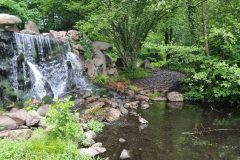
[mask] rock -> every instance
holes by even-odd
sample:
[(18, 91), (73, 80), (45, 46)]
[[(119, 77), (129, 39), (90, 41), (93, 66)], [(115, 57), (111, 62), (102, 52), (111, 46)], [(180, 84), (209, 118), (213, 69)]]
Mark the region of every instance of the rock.
[(112, 48), (112, 45), (106, 42), (105, 42), (96, 41), (92, 43), (94, 49), (100, 50), (101, 51), (105, 51)]
[(100, 142), (93, 144), (92, 147), (102, 147), (102, 143)]
[(18, 108), (13, 108), (10, 110), (10, 114), (11, 113), (15, 112), (19, 110)]
[(30, 30), (24, 29), (19, 32), (23, 34), (37, 35), (39, 34), (35, 32)]
[(18, 17), (13, 15), (5, 14), (0, 14), (0, 26), (9, 26), (18, 24), (22, 23), (22, 20)]
[(139, 115), (138, 121), (142, 124), (148, 124), (148, 121), (140, 116)]
[(84, 131), (88, 131), (89, 129), (87, 123), (81, 123), (81, 125)]
[(106, 58), (104, 54), (103, 55), (102, 51), (95, 49), (94, 52), (93, 60), (94, 64), (95, 68), (96, 66), (95, 71), (96, 73), (94, 74), (102, 74), (106, 75), (107, 74), (106, 67)]
[(108, 111), (108, 115), (106, 119), (107, 119), (107, 121), (111, 122), (119, 119), (121, 115), (121, 113), (118, 109), (110, 108), (109, 113)]
[(59, 31), (50, 30), (49, 33), (50, 33), (52, 37), (57, 38), (61, 38), (65, 39), (67, 35), (67, 32), (65, 31), (61, 31), (57, 32)]
[(150, 100), (156, 101), (160, 101), (158, 102), (163, 101), (167, 101), (167, 98), (162, 96), (158, 96), (160, 97), (155, 97)]
[(70, 38), (75, 41), (78, 41), (80, 38), (79, 32), (75, 30), (70, 30), (67, 32), (67, 36)]
[(92, 97), (89, 97), (86, 99), (87, 103), (90, 103), (98, 100), (99, 97), (95, 96), (90, 96)]
[(40, 122), (39, 120), (38, 126), (44, 129), (45, 129), (49, 126), (48, 125), (46, 121), (45, 117), (40, 117)]
[(128, 110), (122, 106), (118, 109), (120, 109), (120, 111), (123, 115), (127, 115), (128, 114)]
[(85, 155), (88, 156), (93, 157), (100, 154), (105, 152), (106, 150), (106, 148), (102, 147), (91, 147), (89, 148), (81, 148), (79, 151), (79, 152), (81, 155)]
[(135, 95), (135, 98), (139, 100), (145, 101), (149, 101), (149, 97), (148, 96), (140, 95), (142, 94), (139, 94)]
[(121, 138), (119, 140), (120, 143), (125, 143), (127, 141), (125, 139)]
[(118, 75), (118, 72), (116, 68), (112, 68), (108, 70), (107, 73), (109, 75)]
[(26, 125), (29, 126), (33, 126), (39, 123), (40, 121), (40, 117), (38, 113), (36, 111), (32, 110), (33, 111), (29, 111), (27, 114)]
[(96, 102), (91, 103), (86, 106), (88, 108), (101, 107), (102, 107), (106, 104), (103, 102), (98, 101)]
[[(19, 33), (20, 32), (19, 28), (15, 25), (10, 25), (12, 26), (5, 26), (5, 30), (4, 28), (5, 31), (15, 32)], [(0, 28), (1, 28), (1, 27), (0, 26)]]
[(86, 139), (82, 141), (82, 145), (85, 147), (89, 147), (93, 145), (94, 143), (95, 145), (95, 141), (92, 139)]
[(2, 114), (11, 118), (19, 124), (17, 125), (22, 125), (26, 123), (27, 117), (27, 112), (25, 110), (22, 109), (18, 110), (16, 112), (6, 113)]
[(84, 134), (87, 140), (88, 139), (95, 139), (96, 137), (96, 133), (95, 132), (90, 130), (90, 131), (85, 132)]
[(129, 102), (124, 104), (124, 107), (127, 108), (137, 109), (140, 102), (138, 101), (132, 101), (134, 102)]
[(37, 112), (39, 115), (44, 117), (47, 113), (49, 110), (49, 108), (50, 106), (46, 104), (47, 105), (40, 106), (37, 110)]
[(39, 29), (36, 23), (35, 23), (31, 21), (27, 21), (29, 22), (25, 23), (24, 27), (26, 30), (34, 32), (36, 34), (40, 34)]
[(92, 92), (90, 91), (85, 91), (85, 92), (82, 97), (85, 99), (91, 96), (92, 94)]
[(79, 51), (84, 51), (84, 48), (79, 44), (75, 44), (77, 45), (73, 45), (73, 49), (75, 49)]
[(8, 130), (17, 129), (18, 127), (18, 126), (17, 122), (10, 118), (11, 117), (5, 116), (0, 116), (0, 130)]
[(172, 102), (183, 102), (184, 100), (183, 95), (181, 93), (177, 92), (169, 92), (167, 95), (167, 99)]
[(150, 108), (150, 105), (147, 103), (142, 103), (141, 105), (141, 109), (145, 109), (143, 110)]
[(0, 138), (7, 138), (11, 140), (21, 140), (28, 139), (30, 138), (32, 134), (32, 130), (30, 129), (21, 129), (17, 130), (7, 130), (0, 132)]
[(122, 153), (121, 151), (120, 159), (129, 159), (130, 157), (129, 151), (125, 149), (123, 149)]
[(90, 79), (91, 77), (93, 79), (95, 77), (96, 73), (96, 68), (93, 60), (86, 60), (85, 62), (85, 66), (86, 72)]
[(140, 64), (140, 67), (146, 69), (150, 69), (151, 67), (149, 60), (145, 60), (141, 63), (143, 64)]

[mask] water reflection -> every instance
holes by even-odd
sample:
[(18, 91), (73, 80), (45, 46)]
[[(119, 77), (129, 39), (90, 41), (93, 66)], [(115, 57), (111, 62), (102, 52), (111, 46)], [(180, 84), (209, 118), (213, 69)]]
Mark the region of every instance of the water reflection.
[[(148, 110), (143, 111), (140, 115), (150, 122), (147, 127), (140, 126), (135, 116), (130, 116), (126, 117), (121, 121), (125, 123), (117, 123), (116, 125), (106, 126), (104, 133), (102, 133), (98, 139), (108, 150), (105, 156), (109, 156), (111, 160), (118, 160), (121, 152), (123, 148), (130, 150), (131, 156), (133, 160), (209, 160), (217, 160), (240, 159), (240, 134), (238, 131), (228, 132), (218, 132), (202, 135), (184, 135), (183, 132), (194, 132), (194, 128), (201, 126), (213, 128), (217, 128), (220, 127), (215, 125), (216, 121), (228, 118), (227, 114), (213, 111), (210, 107), (202, 107), (194, 105), (172, 104), (166, 104), (162, 103), (154, 105)], [(128, 141), (121, 145), (117, 140), (122, 137)], [(240, 119), (236, 116), (231, 118), (231, 121), (236, 121)], [(237, 125), (233, 126), (231, 123), (231, 127), (238, 127)], [(224, 128), (229, 127), (222, 124)]]

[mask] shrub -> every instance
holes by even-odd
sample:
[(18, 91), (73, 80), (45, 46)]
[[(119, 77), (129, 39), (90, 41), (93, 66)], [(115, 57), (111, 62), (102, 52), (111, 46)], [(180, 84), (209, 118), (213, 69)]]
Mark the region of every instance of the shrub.
[(70, 101), (70, 97), (69, 97), (62, 100), (55, 99), (53, 104), (50, 107), (50, 109), (47, 115), (47, 122), (51, 125), (53, 126), (52, 132), (56, 134), (57, 136), (65, 138), (75, 140), (73, 141), (78, 141), (82, 140), (83, 136), (83, 131), (79, 123), (77, 122), (76, 117), (71, 111), (71, 107), (75, 106), (73, 101)]
[(90, 130), (92, 130), (96, 133), (101, 133), (103, 129), (104, 125), (103, 123), (96, 120), (92, 120), (94, 119), (90, 120), (87, 124)]
[(27, 111), (33, 110), (37, 110), (38, 106), (33, 104), (32, 101), (34, 100), (31, 99), (29, 99), (25, 101), (24, 104), (24, 109)]
[(6, 139), (0, 140), (0, 159), (3, 160), (44, 160), (92, 160), (92, 158), (85, 156), (80, 155), (78, 150), (77, 147), (78, 147), (77, 143), (64, 139), (60, 139), (60, 138), (46, 132), (47, 131), (40, 130), (36, 130), (33, 134), (32, 138), (28, 140), (20, 141), (11, 141)]
[(191, 100), (204, 100), (202, 99), (209, 101), (222, 101), (235, 102), (239, 103), (240, 95), (240, 69), (237, 65), (233, 65), (231, 66), (227, 64), (223, 61), (222, 62), (211, 60), (210, 61), (204, 62), (200, 65), (200, 70), (195, 72), (187, 77), (183, 82), (184, 89), (186, 98)]
[(106, 84), (107, 80), (108, 82), (109, 77), (105, 75), (99, 74), (97, 74), (94, 81), (95, 81), (95, 83), (102, 85)]

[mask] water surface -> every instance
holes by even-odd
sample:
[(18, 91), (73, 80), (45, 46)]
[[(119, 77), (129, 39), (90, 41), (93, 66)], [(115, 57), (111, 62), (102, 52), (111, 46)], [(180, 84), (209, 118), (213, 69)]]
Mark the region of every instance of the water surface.
[[(213, 107), (214, 109), (207, 105), (185, 105), (181, 107), (174, 105), (169, 106), (163, 103), (153, 105), (150, 109), (141, 112), (142, 117), (143, 117), (149, 121), (149, 125), (145, 128), (139, 124), (136, 117), (130, 115), (121, 119), (121, 120), (112, 124), (105, 126), (104, 132), (98, 137), (98, 141), (101, 141), (107, 149), (105, 156), (109, 157), (112, 160), (118, 160), (122, 150), (125, 149), (129, 150), (131, 154), (131, 159), (136, 160), (240, 160), (240, 132), (236, 130), (232, 131), (212, 132), (201, 135), (183, 135), (184, 132), (195, 132), (197, 127), (200, 132), (203, 128), (216, 129), (237, 129), (240, 123), (240, 117), (237, 110), (228, 108), (224, 110)], [(118, 143), (119, 138), (123, 138), (127, 140), (127, 142), (123, 144)]]

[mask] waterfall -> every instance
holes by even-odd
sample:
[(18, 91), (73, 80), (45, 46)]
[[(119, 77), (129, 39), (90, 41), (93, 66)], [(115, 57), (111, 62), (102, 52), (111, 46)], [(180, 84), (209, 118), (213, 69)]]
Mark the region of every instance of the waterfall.
[(57, 97), (61, 94), (73, 88), (73, 87), (83, 89), (89, 89), (89, 83), (83, 75), (83, 64), (81, 60), (78, 56), (71, 52), (71, 48), (68, 42), (58, 39), (48, 37), (15, 33), (14, 32), (14, 36), (16, 45), (16, 51), (12, 59), (12, 72), (10, 78), (10, 82), (16, 93), (20, 90), (30, 97), (42, 98), (47, 95)]

